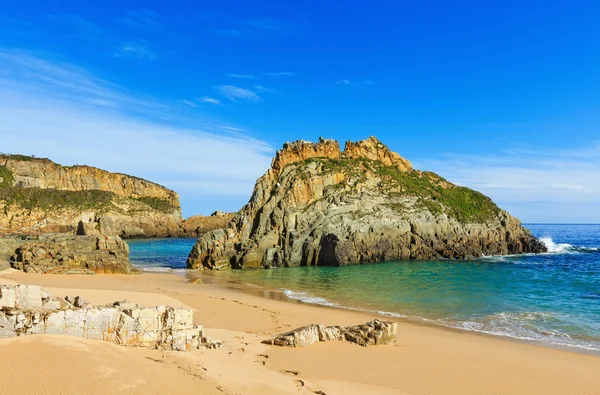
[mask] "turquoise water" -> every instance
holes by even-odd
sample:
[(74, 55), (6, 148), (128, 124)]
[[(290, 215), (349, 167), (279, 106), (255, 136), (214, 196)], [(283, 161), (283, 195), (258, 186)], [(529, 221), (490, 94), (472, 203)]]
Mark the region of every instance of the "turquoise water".
[[(253, 284), (266, 288), (282, 290), (288, 297), (310, 303), (336, 306), (419, 320), (469, 330), (592, 350), (600, 352), (600, 225), (527, 225), (533, 234), (542, 238), (550, 250), (549, 254), (482, 258), (474, 261), (399, 261), (342, 267), (305, 267), (247, 271), (227, 271), (210, 274), (217, 279)], [(132, 262), (147, 269), (185, 268), (185, 259), (195, 240), (185, 239), (130, 241)]]

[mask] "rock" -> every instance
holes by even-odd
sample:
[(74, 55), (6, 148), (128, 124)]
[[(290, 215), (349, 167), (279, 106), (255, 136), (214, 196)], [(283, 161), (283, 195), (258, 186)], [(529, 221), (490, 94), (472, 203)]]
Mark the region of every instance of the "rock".
[(336, 141), (321, 139), (316, 143), (301, 141), (286, 144), (276, 155), (269, 170), (257, 180), (251, 199), (233, 218), (227, 227), (209, 232), (199, 237), (190, 254), (187, 263), (188, 268), (263, 268), (308, 265), (341, 265), (403, 259), (474, 259), (482, 256), (545, 252), (547, 248), (521, 225), (520, 221), (498, 207), (487, 197), (476, 191), (454, 185), (436, 174), (412, 169), (410, 162), (390, 150), (375, 137), (357, 142), (347, 142), (343, 152)]
[(199, 278), (194, 278), (189, 280), (188, 283), (193, 284), (203, 284), (203, 283), (202, 279), (198, 277)]
[(361, 325), (342, 327), (344, 326), (331, 326), (327, 327), (315, 324), (299, 328), (283, 334), (279, 335), (273, 339), (263, 341), (262, 343), (267, 344), (286, 347), (304, 347), (319, 342), (338, 340), (347, 341), (365, 347), (372, 345), (381, 345), (392, 344), (396, 341), (397, 327), (397, 323), (388, 321), (381, 321), (377, 319)]
[[(181, 224), (182, 220), (179, 198), (175, 192), (152, 182), (140, 178), (107, 171), (87, 166), (76, 166), (64, 167), (49, 160), (16, 155), (0, 155), (0, 169), (10, 175), (10, 180), (6, 179), (0, 183), (0, 235), (38, 235), (46, 233), (70, 233), (76, 231), (82, 235), (94, 235), (98, 232), (107, 235), (117, 235), (123, 237), (163, 237), (182, 234)], [(81, 220), (83, 227), (78, 226)]]
[(234, 214), (232, 213), (225, 213), (217, 211), (209, 216), (204, 216), (198, 215), (189, 217), (183, 221), (181, 226), (182, 230), (182, 236), (187, 237), (196, 237), (210, 231), (227, 227), (233, 218)]
[(18, 286), (2, 285), (0, 289), (0, 338), (37, 334), (60, 334), (107, 341), (121, 345), (146, 347), (180, 351), (202, 348), (219, 348), (223, 344), (219, 341), (211, 341), (205, 336), (203, 328), (193, 323), (193, 310), (179, 309), (164, 306), (141, 308), (134, 303), (116, 302), (109, 306), (94, 306), (80, 296), (68, 297), (64, 299), (56, 298), (49, 293), (36, 286), (16, 285)]
[(62, 235), (40, 241), (24, 243), (18, 248), (10, 259), (11, 267), (31, 273), (51, 273), (56, 274), (65, 273), (69, 274), (106, 273), (122, 273), (127, 274), (133, 271), (128, 259), (129, 249), (127, 243), (117, 236), (105, 236), (101, 235), (89, 236), (78, 236)]
[(113, 303), (113, 306), (119, 307), (122, 310), (131, 310), (139, 308), (137, 307), (139, 306), (135, 303), (130, 302), (126, 301), (118, 301)]

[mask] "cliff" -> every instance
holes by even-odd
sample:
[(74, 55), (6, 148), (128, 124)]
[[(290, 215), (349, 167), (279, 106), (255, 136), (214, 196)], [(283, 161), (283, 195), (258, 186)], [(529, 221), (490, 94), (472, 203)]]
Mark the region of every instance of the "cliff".
[(80, 220), (97, 223), (100, 231), (104, 234), (132, 237), (138, 236), (155, 237), (176, 235), (181, 232), (181, 211), (178, 194), (157, 184), (135, 177), (103, 170), (87, 166), (62, 166), (47, 159), (41, 159), (20, 155), (0, 155), (0, 235), (16, 234), (21, 235), (35, 235), (45, 233), (72, 232)]
[(436, 174), (414, 170), (409, 161), (390, 150), (374, 137), (354, 143), (349, 141), (342, 152), (337, 141), (321, 139), (316, 143), (301, 141), (286, 144), (276, 155), (269, 170), (257, 182), (249, 202), (233, 219), (228, 228), (212, 231), (199, 238), (188, 258), (188, 268), (245, 268), (308, 265), (338, 265), (400, 259), (428, 259), (437, 258), (470, 259), (488, 255), (544, 252), (546, 248), (524, 228), (518, 220), (499, 208), (486, 196), (470, 189), (454, 185)]

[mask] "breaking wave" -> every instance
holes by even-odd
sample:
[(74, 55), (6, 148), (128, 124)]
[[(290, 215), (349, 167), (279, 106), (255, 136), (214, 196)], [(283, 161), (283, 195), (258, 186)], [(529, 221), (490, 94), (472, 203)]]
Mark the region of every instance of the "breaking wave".
[(545, 245), (548, 250), (548, 253), (559, 253), (557, 254), (566, 253), (587, 253), (600, 252), (600, 249), (595, 247), (590, 247), (574, 246), (570, 244), (566, 243), (555, 243), (551, 237), (541, 237), (539, 240)]

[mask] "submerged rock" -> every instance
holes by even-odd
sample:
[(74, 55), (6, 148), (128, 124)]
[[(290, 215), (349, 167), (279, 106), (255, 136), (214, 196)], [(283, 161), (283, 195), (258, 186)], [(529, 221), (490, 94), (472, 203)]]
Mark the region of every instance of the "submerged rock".
[(43, 290), (39, 286), (25, 285), (1, 285), (0, 290), (0, 338), (37, 334), (61, 334), (105, 341), (121, 345), (145, 347), (181, 351), (202, 348), (221, 348), (221, 341), (212, 341), (204, 335), (203, 327), (193, 324), (193, 310), (161, 306), (145, 308), (129, 302), (119, 302), (106, 306), (95, 306), (78, 296), (61, 299)]
[(262, 343), (267, 344), (286, 347), (304, 347), (319, 342), (335, 340), (347, 341), (365, 347), (372, 345), (381, 345), (392, 344), (396, 341), (397, 327), (397, 323), (389, 321), (381, 321), (377, 319), (360, 325), (350, 326), (327, 326), (314, 324), (296, 329), (286, 333), (279, 335), (273, 339), (263, 341)]
[(409, 161), (390, 150), (374, 137), (358, 142), (348, 142), (342, 152), (337, 141), (322, 139), (317, 143), (301, 141), (286, 144), (276, 155), (269, 170), (257, 181), (250, 201), (234, 217), (227, 228), (215, 230), (200, 237), (190, 253), (187, 263), (188, 268), (246, 268), (309, 265), (340, 265), (400, 259), (432, 259), (436, 258), (471, 259), (483, 256), (543, 252), (547, 249), (521, 225), (520, 221), (498, 207), (486, 196), (470, 189), (454, 185), (436, 174), (413, 169)]

